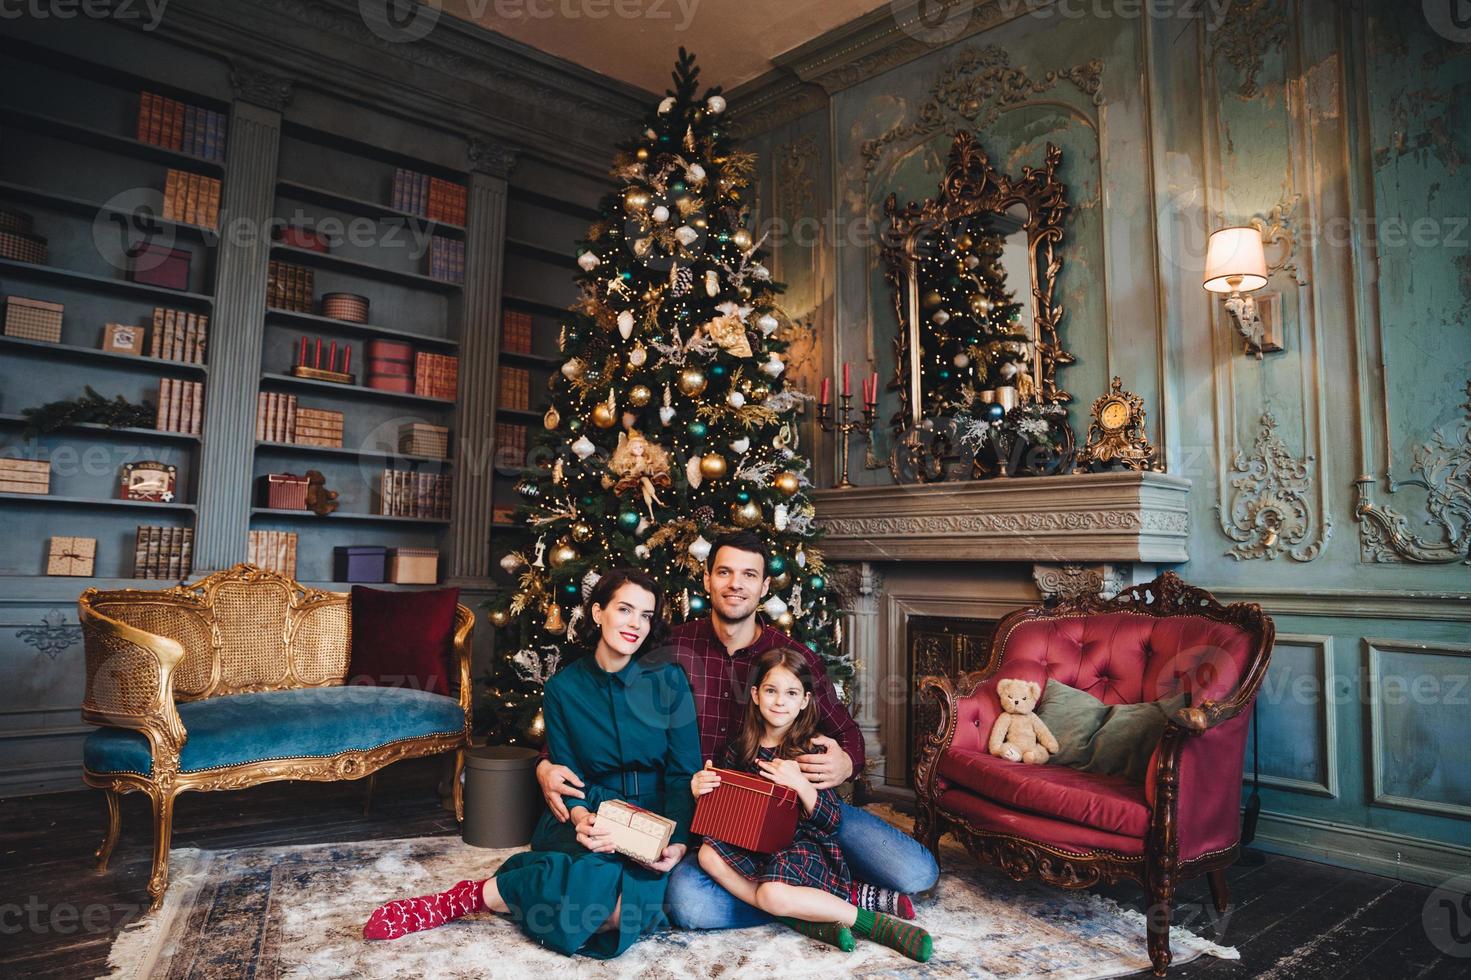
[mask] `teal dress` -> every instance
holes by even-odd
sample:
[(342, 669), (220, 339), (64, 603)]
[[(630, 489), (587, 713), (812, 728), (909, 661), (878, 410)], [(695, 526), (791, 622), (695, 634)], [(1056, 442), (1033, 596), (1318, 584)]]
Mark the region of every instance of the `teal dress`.
[[(697, 721), (691, 689), (682, 668), (649, 655), (612, 674), (602, 669), (590, 654), (569, 665), (546, 684), (543, 704), (549, 760), (570, 767), (584, 783), (585, 800), (567, 799), (569, 807), (582, 805), (594, 813), (603, 800), (623, 800), (677, 821), (671, 843), (686, 843), (694, 805), (689, 782), (701, 764)], [(593, 853), (577, 842), (572, 822), (561, 823), (544, 811), (533, 834), (530, 851), (511, 856), (495, 874), (499, 891), (520, 927), (536, 941), (564, 953), (610, 958), (621, 954), (643, 934), (669, 927), (663, 908), (668, 877), (614, 853)], [(622, 897), (620, 929), (596, 932)]]

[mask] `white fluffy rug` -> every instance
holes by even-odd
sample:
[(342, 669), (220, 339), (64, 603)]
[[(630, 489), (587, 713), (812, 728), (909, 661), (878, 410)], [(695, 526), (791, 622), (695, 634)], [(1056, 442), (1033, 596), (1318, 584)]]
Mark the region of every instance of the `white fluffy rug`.
[[(367, 943), (360, 932), (368, 912), (383, 900), (435, 891), (463, 878), (487, 877), (512, 851), (475, 849), (450, 836), (331, 845), (210, 851), (179, 849), (172, 851), (172, 881), (163, 907), (118, 937), (109, 957), (110, 978), (412, 978), (556, 977), (561, 978), (789, 978), (844, 974), (861, 977), (1088, 978), (1116, 977), (1148, 969), (1143, 916), (1105, 899), (1031, 883), (1014, 883), (996, 870), (981, 866), (948, 840), (941, 862), (945, 870), (933, 895), (917, 901), (918, 922), (934, 935), (934, 958), (919, 965), (884, 947), (861, 939), (857, 950), (848, 955), (779, 926), (724, 932), (669, 932), (644, 939), (617, 960), (568, 959), (534, 944), (507, 921), (483, 914), (388, 943)], [(1235, 960), (1237, 953), (1177, 928), (1171, 940), (1175, 964), (1206, 954)]]

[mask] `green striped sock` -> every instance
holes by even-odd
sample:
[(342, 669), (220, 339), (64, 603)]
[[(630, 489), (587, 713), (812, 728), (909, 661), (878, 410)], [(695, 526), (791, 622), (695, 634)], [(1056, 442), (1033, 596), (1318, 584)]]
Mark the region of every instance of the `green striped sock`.
[(856, 944), (851, 931), (845, 926), (838, 923), (824, 923), (812, 922), (786, 917), (779, 917), (779, 921), (800, 933), (830, 944), (846, 952), (852, 952)]
[(858, 908), (853, 931), (886, 945), (919, 962), (927, 962), (933, 954), (933, 941), (928, 932), (916, 925), (902, 921), (884, 913)]

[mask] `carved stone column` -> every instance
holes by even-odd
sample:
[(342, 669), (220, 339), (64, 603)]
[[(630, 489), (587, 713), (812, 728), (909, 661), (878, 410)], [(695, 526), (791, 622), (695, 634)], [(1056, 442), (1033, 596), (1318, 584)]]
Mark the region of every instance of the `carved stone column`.
[(259, 387), (266, 298), (264, 286), (270, 248), (268, 229), (274, 206), (282, 112), (291, 100), (293, 84), (289, 79), (245, 67), (236, 67), (231, 77), (236, 96), (231, 115), (221, 206), (221, 238), (217, 252), (215, 301), (210, 324), (210, 373), (205, 392), (205, 413), (198, 483), (199, 510), (195, 534), (194, 567), (198, 572), (227, 568), (247, 556), (257, 391)]
[(1084, 595), (1111, 598), (1129, 584), (1130, 566), (1126, 564), (1050, 564), (1038, 563), (1033, 566), (1034, 581), (1044, 597), (1072, 598)]
[(880, 661), (880, 626), (879, 607), (882, 591), (882, 575), (872, 562), (828, 566), (848, 602), (846, 612), (850, 622), (847, 637), (855, 670), (852, 698), (855, 719), (864, 739), (867, 770), (863, 777), (881, 785), (885, 778), (886, 764), (880, 734), (880, 697), (882, 690), (882, 665)]
[(459, 446), (453, 471), (452, 519), (447, 542), (447, 579), (463, 588), (490, 588), (492, 501), (496, 448), (494, 441), (498, 342), (501, 314), (508, 176), (516, 161), (516, 149), (489, 138), (476, 136), (468, 138), (468, 154), (472, 170), (469, 183), (466, 240), (467, 263), (460, 334), (460, 376), (462, 380), (456, 423)]

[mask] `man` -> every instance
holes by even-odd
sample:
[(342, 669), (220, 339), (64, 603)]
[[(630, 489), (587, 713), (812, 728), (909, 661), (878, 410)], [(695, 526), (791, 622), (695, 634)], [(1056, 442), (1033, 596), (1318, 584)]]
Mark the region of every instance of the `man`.
[[(709, 617), (682, 624), (671, 633), (671, 652), (688, 677), (694, 696), (703, 758), (717, 760), (741, 724), (749, 694), (747, 678), (751, 664), (762, 653), (775, 647), (791, 647), (805, 651), (812, 674), (821, 735), (814, 741), (823, 751), (799, 757), (801, 769), (818, 789), (837, 787), (863, 768), (863, 737), (833, 688), (819, 657), (769, 624), (757, 621), (757, 608), (769, 589), (768, 548), (756, 534), (742, 531), (723, 536), (715, 542), (707, 559), (704, 586), (712, 608)], [(928, 850), (881, 819), (861, 809), (844, 805), (837, 837), (856, 883), (854, 902), (879, 911), (902, 912), (898, 898), (930, 889), (938, 878), (938, 867)], [(743, 928), (771, 921), (767, 914), (738, 900), (708, 876), (691, 854), (672, 870), (666, 899), (673, 922), (686, 929)], [(543, 758), (536, 774), (550, 810), (563, 821), (568, 813), (563, 797), (582, 798), (581, 784), (571, 770)]]

